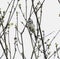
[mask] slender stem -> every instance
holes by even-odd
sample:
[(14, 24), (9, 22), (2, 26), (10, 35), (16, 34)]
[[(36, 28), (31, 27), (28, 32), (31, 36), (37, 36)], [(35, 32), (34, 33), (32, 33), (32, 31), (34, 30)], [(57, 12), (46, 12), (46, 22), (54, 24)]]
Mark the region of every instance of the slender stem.
[(22, 46), (22, 58), (25, 59), (24, 56), (24, 51), (23, 40), (22, 34), (21, 35)]
[[(31, 34), (29, 30), (28, 30), (31, 40), (33, 51), (32, 52), (31, 59), (33, 58), (33, 54), (34, 54), (36, 59), (37, 59), (37, 58), (35, 50), (35, 46), (33, 44), (33, 39)], [(35, 44), (36, 46), (36, 43)]]
[(4, 47), (0, 39), (0, 43), (4, 53), (6, 55)]
[(19, 43), (20, 44), (21, 44), (19, 39), (18, 28), (18, 12), (16, 12), (16, 23), (17, 29), (16, 27), (17, 35), (17, 39)]
[(13, 59), (15, 58), (16, 52), (17, 51), (16, 48), (16, 38), (17, 40), (16, 35), (16, 26), (15, 29), (15, 33), (14, 44), (14, 52)]
[(10, 59), (11, 59), (11, 49), (10, 42), (9, 31), (9, 27), (8, 29), (8, 41), (9, 47), (10, 55)]
[(40, 25), (41, 25), (42, 13), (42, 8), (41, 6), (40, 17)]
[(26, 8), (26, 21), (27, 19), (27, 0), (25, 0)]
[(20, 5), (19, 8), (22, 14), (25, 21), (26, 21), (26, 19), (21, 7)]
[(13, 59), (14, 59), (16, 54), (16, 49), (13, 56)]

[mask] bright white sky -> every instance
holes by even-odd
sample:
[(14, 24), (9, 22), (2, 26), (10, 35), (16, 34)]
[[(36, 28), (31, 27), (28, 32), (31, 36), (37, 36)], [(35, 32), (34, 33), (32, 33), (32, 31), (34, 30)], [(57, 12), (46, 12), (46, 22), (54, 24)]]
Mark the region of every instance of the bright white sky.
[[(52, 39), (53, 37), (59, 29), (60, 30), (60, 17), (59, 17), (59, 13), (60, 13), (60, 4), (58, 3), (58, 0), (46, 0), (43, 6), (42, 24), (41, 24), (42, 30), (44, 30), (46, 35), (52, 32), (52, 31), (56, 31), (53, 34), (48, 37), (47, 37), (47, 39), (49, 38), (49, 39)], [(24, 37), (24, 48), (25, 48), (25, 54), (27, 56), (27, 59), (29, 59), (30, 58), (30, 54), (32, 54), (30, 52), (32, 52), (32, 46), (31, 46), (31, 43), (30, 40), (28, 38), (29, 38), (28, 31), (25, 30), (24, 34), (23, 34), (24, 36), (23, 36)], [(10, 0), (0, 0), (0, 7), (2, 10), (6, 10), (6, 8), (8, 6), (8, 3), (7, 2), (9, 2)], [(11, 45), (12, 45), (12, 51), (13, 51), (13, 48), (15, 48), (13, 47), (13, 44), (14, 43), (13, 40), (11, 38), (13, 38), (14, 37), (14, 34), (13, 34), (14, 33), (14, 26), (13, 26), (10, 29), (11, 30), (11, 33), (10, 34), (11, 36), (10, 36)], [(19, 12), (19, 29), (22, 29), (23, 28), (23, 25), (21, 25), (20, 21), (26, 22), (25, 21), (23, 21), (23, 18), (22, 15), (20, 14), (21, 13), (20, 10), (17, 8), (18, 12)], [(60, 43), (60, 34), (56, 38), (55, 41), (53, 43), (51, 50), (53, 49), (53, 46), (55, 44), (55, 42), (58, 42), (58, 44)], [(16, 17), (15, 17), (15, 13), (13, 17), (11, 22), (13, 22), (15, 26), (15, 23), (16, 23)], [(23, 3), (22, 0), (21, 0), (21, 3), (23, 7), (22, 8), (23, 8), (23, 11), (25, 13), (25, 9), (23, 8), (24, 7), (24, 4), (25, 2)], [(20, 58), (20, 55), (17, 55), (20, 54), (17, 52), (17, 54), (16, 54), (17, 56), (16, 56), (16, 59), (19, 59)], [(28, 7), (30, 6), (31, 3), (31, 1), (28, 1)], [(28, 8), (28, 14), (29, 14), (29, 8)], [(6, 18), (7, 18), (8, 15), (8, 13), (7, 13)], [(33, 19), (35, 19), (33, 15)], [(5, 22), (5, 25), (7, 20)], [(2, 59), (5, 59), (5, 58), (2, 58)], [(34, 22), (35, 20), (33, 20)], [(0, 50), (0, 52), (2, 51)], [(20, 20), (20, 19), (22, 19)], [(0, 55), (2, 55), (0, 54)], [(39, 1), (39, 0), (38, 0)], [(42, 0), (41, 0), (42, 1)], [(28, 15), (29, 16), (29, 15)], [(12, 29), (13, 29), (13, 30)], [(21, 30), (20, 30), (21, 31)], [(60, 45), (59, 46), (60, 46)], [(54, 49), (55, 50), (55, 49)], [(13, 53), (12, 53), (13, 54)], [(18, 57), (17, 57), (18, 56)]]

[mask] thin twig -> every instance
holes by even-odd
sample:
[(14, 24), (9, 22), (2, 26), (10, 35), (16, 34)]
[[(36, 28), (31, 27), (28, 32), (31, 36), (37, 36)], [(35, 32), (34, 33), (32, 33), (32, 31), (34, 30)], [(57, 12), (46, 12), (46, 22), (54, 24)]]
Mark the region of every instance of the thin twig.
[(11, 59), (11, 50), (10, 41), (9, 37), (10, 39), (9, 34), (9, 27), (8, 29), (8, 41), (9, 47), (10, 55), (10, 59)]
[(22, 34), (21, 35), (22, 46), (22, 58), (25, 59), (24, 56), (24, 51), (23, 40)]

